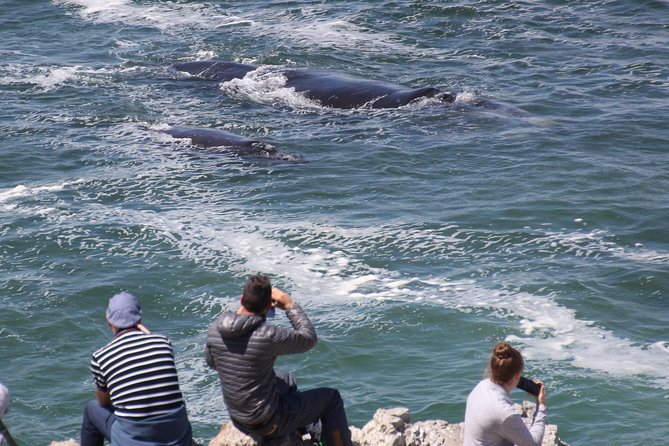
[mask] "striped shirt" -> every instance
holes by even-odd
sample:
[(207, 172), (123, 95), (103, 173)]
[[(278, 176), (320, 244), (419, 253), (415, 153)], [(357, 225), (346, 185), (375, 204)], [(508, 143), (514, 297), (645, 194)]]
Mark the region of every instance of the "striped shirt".
[(175, 363), (170, 341), (164, 336), (156, 334), (145, 334), (137, 329), (120, 334), (104, 347), (94, 353), (91, 363), (91, 369), (96, 384), (99, 389), (110, 394), (112, 404), (115, 409), (115, 415), (120, 417), (139, 418), (166, 413), (177, 409), (183, 405), (183, 396), (180, 390)]

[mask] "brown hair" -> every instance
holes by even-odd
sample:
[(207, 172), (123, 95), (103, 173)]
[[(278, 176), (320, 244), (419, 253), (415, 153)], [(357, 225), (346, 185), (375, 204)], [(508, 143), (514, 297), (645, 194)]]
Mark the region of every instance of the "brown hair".
[(261, 314), (269, 307), (271, 300), (271, 294), (272, 290), (270, 280), (266, 276), (260, 275), (255, 275), (250, 277), (246, 283), (243, 291), (241, 304), (248, 310), (256, 314)]
[(490, 372), (492, 380), (500, 384), (507, 383), (513, 378), (516, 373), (523, 370), (524, 366), (524, 361), (520, 352), (514, 348), (507, 342), (500, 342), (495, 345), (490, 361)]

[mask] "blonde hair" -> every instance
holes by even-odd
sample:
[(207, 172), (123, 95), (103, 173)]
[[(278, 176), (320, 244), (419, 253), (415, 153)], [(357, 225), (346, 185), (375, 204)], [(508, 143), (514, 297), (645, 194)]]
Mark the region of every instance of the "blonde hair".
[(489, 372), (492, 380), (500, 384), (509, 382), (517, 373), (522, 371), (524, 367), (524, 361), (520, 352), (514, 348), (507, 342), (499, 342), (494, 348), (490, 360)]

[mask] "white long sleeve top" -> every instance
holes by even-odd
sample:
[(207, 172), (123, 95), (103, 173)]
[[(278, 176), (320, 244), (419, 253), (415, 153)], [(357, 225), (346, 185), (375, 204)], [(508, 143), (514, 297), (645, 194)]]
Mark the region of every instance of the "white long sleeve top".
[(503, 387), (488, 379), (484, 379), (475, 387), (467, 398), (464, 428), (464, 446), (541, 446), (545, 428), (547, 407), (542, 404), (538, 405), (530, 429), (525, 425), (521, 417), (513, 408), (513, 403), (509, 395)]

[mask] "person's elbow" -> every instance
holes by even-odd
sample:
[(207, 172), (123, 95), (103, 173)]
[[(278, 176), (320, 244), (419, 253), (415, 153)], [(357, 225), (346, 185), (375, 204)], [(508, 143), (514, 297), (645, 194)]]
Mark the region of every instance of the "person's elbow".
[(318, 338), (315, 332), (313, 334), (309, 336), (308, 340), (309, 348), (310, 349), (316, 346), (317, 342), (318, 342)]
[(310, 350), (317, 344), (318, 340), (317, 336), (315, 331), (309, 331), (307, 332), (301, 333), (295, 345), (296, 349), (296, 352), (305, 352)]
[(205, 357), (205, 361), (208, 366), (213, 369), (216, 369), (216, 363), (214, 355), (212, 353), (209, 345), (208, 344), (205, 348), (204, 355)]

